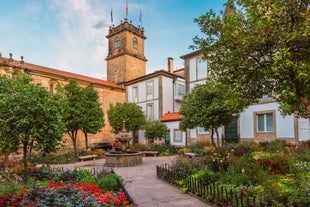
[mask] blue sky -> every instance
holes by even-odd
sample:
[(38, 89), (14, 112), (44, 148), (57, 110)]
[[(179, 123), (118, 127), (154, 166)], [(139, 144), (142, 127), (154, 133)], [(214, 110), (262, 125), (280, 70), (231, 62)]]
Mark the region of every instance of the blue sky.
[[(107, 41), (105, 37), (108, 33), (108, 28), (111, 23), (111, 9), (113, 9), (113, 16), (114, 24), (118, 25), (125, 17), (126, 0), (0, 0), (0, 53), (5, 57), (9, 57), (9, 53), (13, 53), (13, 58), (19, 60), (20, 56), (24, 56), (24, 61), (31, 63), (63, 70), (102, 79), (106, 78), (106, 71)], [(201, 36), (199, 28), (193, 19), (199, 17), (211, 9), (217, 12), (224, 9), (224, 5), (228, 0), (128, 0), (128, 19), (132, 21), (134, 25), (139, 26), (140, 9), (142, 13), (142, 22), (147, 38), (145, 42), (145, 55), (148, 60), (147, 65), (147, 74), (156, 70), (167, 68), (167, 57), (174, 57), (174, 68), (183, 68), (183, 62), (179, 56), (192, 52), (188, 47), (193, 44), (192, 39), (196, 35)]]

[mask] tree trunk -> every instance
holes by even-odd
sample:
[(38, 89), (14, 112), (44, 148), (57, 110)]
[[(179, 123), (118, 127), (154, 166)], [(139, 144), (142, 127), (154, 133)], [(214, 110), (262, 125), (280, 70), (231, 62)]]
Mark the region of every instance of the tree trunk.
[(5, 154), (4, 157), (4, 162), (3, 160), (4, 165), (4, 169), (6, 169), (8, 166), (9, 158), (7, 154)]
[(217, 146), (220, 146), (219, 134), (217, 129), (215, 129), (216, 134), (217, 138)]
[(305, 108), (307, 115), (309, 122), (310, 120), (310, 104), (308, 99), (304, 94), (301, 89), (301, 87), (297, 82), (293, 81), (292, 84), (291, 83), (294, 92), (299, 99), (301, 103)]
[(26, 171), (28, 167), (27, 158), (27, 153), (28, 143), (27, 142), (23, 142), (23, 160), (24, 170)]
[(300, 97), (300, 99), (306, 110), (308, 119), (310, 122), (310, 107), (309, 100), (305, 97)]
[(88, 138), (87, 133), (88, 132), (84, 131), (83, 130), (85, 139), (85, 145), (87, 151), (88, 148)]
[(133, 130), (132, 133), (133, 138), (132, 142), (134, 146), (136, 144), (134, 143), (138, 143), (140, 142), (136, 142), (136, 138), (138, 137), (138, 133), (136, 132), (139, 130)]
[(211, 131), (211, 140), (212, 146), (216, 147), (216, 145), (214, 141), (214, 129), (212, 126)]
[(77, 160), (78, 160), (77, 145), (76, 140), (77, 142), (77, 130), (72, 131), (68, 132), (69, 135), (72, 141), (74, 151), (74, 155), (76, 159)]

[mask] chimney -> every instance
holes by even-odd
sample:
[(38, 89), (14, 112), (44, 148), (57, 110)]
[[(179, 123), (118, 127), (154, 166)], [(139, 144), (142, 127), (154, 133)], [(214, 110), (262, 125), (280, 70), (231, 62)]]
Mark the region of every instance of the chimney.
[(172, 72), (171, 73), (173, 72), (173, 58), (172, 57), (168, 57), (168, 72)]

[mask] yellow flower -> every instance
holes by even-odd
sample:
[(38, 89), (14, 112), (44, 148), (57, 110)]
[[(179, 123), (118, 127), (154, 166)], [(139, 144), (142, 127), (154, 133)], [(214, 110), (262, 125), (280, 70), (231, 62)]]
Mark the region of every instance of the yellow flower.
[(245, 173), (245, 169), (242, 169), (242, 173)]

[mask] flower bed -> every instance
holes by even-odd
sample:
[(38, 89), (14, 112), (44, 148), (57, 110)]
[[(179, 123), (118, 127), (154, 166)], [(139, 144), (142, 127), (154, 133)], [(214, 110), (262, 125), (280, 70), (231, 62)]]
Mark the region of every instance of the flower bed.
[[(233, 197), (245, 197), (252, 200), (255, 203), (248, 206), (259, 206), (264, 203), (269, 206), (287, 206), (291, 207), (296, 206), (310, 206), (310, 149), (308, 143), (295, 146), (277, 141), (277, 142), (254, 144), (256, 143), (246, 143), (235, 145), (228, 145), (224, 147), (213, 148), (209, 147), (204, 150), (204, 156), (190, 159), (180, 158), (174, 161), (171, 165), (158, 168), (158, 177), (168, 182), (179, 186), (181, 190), (185, 192), (189, 191), (204, 198), (209, 201), (215, 203), (221, 201), (220, 206), (233, 205), (226, 199), (230, 199), (230, 195), (237, 195)], [(239, 199), (237, 202), (242, 203)]]
[(0, 206), (25, 206), (29, 207), (44, 206), (111, 206), (122, 206), (131, 207), (136, 206), (127, 195), (118, 181), (119, 177), (109, 169), (100, 171), (96, 171), (96, 175), (93, 175), (90, 171), (77, 169), (71, 171), (67, 170), (67, 171), (44, 168), (36, 168), (31, 171), (16, 171), (12, 173), (12, 171), (1, 171), (0, 178)]

